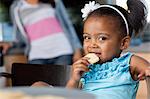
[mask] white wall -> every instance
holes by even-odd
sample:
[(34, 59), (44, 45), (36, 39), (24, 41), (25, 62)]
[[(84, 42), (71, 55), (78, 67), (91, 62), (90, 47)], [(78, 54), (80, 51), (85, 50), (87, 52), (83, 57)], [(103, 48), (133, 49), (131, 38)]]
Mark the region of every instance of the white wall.
[(150, 22), (150, 1), (149, 0), (145, 0), (147, 5), (146, 5), (148, 9), (148, 12), (147, 21)]

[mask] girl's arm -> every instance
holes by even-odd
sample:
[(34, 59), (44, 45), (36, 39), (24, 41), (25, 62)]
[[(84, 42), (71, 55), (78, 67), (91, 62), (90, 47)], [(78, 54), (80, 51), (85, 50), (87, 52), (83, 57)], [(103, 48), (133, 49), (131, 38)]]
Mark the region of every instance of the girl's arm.
[(71, 79), (70, 79), (67, 84), (66, 87), (71, 89), (72, 88), (79, 88), (80, 90), (79, 81), (75, 81)]
[(138, 56), (134, 55), (131, 57), (131, 64), (130, 62), (131, 66), (131, 72), (134, 80), (144, 80), (146, 77), (147, 90), (147, 94), (148, 92), (147, 97), (150, 97), (150, 93), (149, 95), (150, 89), (150, 63), (144, 59)]
[(131, 58), (130, 64), (131, 66), (130, 70), (131, 68), (131, 74), (134, 80), (138, 80), (137, 79), (141, 80), (145, 79), (146, 76), (150, 76), (150, 63), (146, 60), (141, 57), (135, 55), (134, 54)]

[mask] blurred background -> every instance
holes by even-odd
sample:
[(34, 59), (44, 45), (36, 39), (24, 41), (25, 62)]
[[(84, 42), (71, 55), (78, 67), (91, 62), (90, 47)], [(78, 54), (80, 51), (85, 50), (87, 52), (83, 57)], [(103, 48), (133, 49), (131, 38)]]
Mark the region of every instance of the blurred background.
[[(13, 0), (0, 0), (0, 42), (11, 42), (15, 41), (15, 34), (13, 34), (12, 23), (10, 19), (9, 11), (10, 9), (10, 5), (12, 4)], [(150, 61), (150, 17), (148, 14), (148, 22), (144, 29), (140, 35), (138, 35), (132, 39), (130, 47), (126, 50), (128, 51), (132, 51), (132, 52), (141, 56), (149, 61)], [(92, 0), (63, 0), (64, 3), (66, 7), (69, 14), (69, 16), (74, 26), (78, 36), (81, 42), (83, 41), (82, 34), (81, 36), (82, 30), (82, 26), (83, 26), (82, 22), (81, 13), (81, 8), (83, 8), (84, 4)], [(18, 52), (17, 49), (15, 51), (14, 49), (12, 53), (11, 49), (4, 57), (4, 65), (8, 67), (8, 70), (6, 71), (10, 72), (9, 68), (14, 61), (19, 62), (27, 62), (26, 57), (23, 56), (22, 52)], [(141, 82), (141, 84), (137, 99), (146, 99), (146, 93), (145, 93), (146, 89), (145, 89), (146, 87), (145, 82)], [(119, 0), (96, 0), (102, 4), (113, 4), (120, 3)], [(146, 5), (148, 9), (149, 13), (150, 13), (150, 4), (149, 0), (146, 0)], [(19, 46), (24, 46), (22, 45), (21, 45)], [(145, 90), (145, 91), (141, 91), (144, 90)], [(15, 54), (16, 53), (18, 54)]]
[[(9, 8), (11, 4), (14, 1), (12, 0), (0, 0), (0, 41), (12, 41), (16, 38), (13, 37), (15, 37), (13, 33), (12, 32), (12, 26), (9, 16)], [(81, 41), (82, 43), (82, 35), (80, 34), (82, 31), (82, 21), (80, 9), (83, 8), (84, 4), (88, 2), (89, 1), (91, 0), (82, 0), (78, 1), (68, 0), (63, 0), (64, 3), (66, 7), (71, 19), (76, 30)], [(144, 30), (142, 34), (135, 37), (134, 38), (131, 43), (131, 47), (132, 46), (136, 48), (131, 48), (131, 50), (142, 51), (147, 52), (150, 50), (150, 47), (149, 49), (147, 48), (143, 48), (142, 44), (145, 43), (146, 43), (150, 42), (150, 32), (149, 34), (150, 28), (150, 24), (148, 23)], [(120, 3), (122, 2), (117, 2), (120, 0), (96, 0), (102, 4), (113, 4)], [(145, 0), (147, 1), (146, 4), (149, 5), (150, 5), (148, 1), (149, 0)], [(137, 48), (137, 46), (142, 46), (142, 49), (141, 47)], [(148, 19), (149, 22), (150, 18), (150, 16)]]

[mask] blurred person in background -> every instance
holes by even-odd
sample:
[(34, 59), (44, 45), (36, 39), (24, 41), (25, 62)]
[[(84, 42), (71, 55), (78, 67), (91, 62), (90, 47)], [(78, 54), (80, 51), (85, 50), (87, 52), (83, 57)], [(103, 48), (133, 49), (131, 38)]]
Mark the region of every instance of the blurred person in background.
[(49, 64), (64, 65), (68, 65), (72, 63), (72, 61), (75, 61), (81, 57), (82, 57), (82, 47), (80, 42), (77, 36), (73, 26), (70, 20), (62, 1), (60, 0), (54, 0), (56, 1), (50, 0), (15, 0), (11, 6), (10, 12), (14, 27), (14, 31), (16, 34), (16, 36), (21, 36), (18, 38), (21, 38), (18, 42), (22, 41), (25, 42), (25, 46), (24, 51), (25, 53), (28, 57), (29, 63), (36, 64)]

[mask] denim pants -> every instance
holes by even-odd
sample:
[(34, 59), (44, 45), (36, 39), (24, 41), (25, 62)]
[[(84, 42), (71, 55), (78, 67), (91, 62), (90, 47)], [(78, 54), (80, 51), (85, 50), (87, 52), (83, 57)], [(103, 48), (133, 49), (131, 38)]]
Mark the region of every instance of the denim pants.
[(30, 64), (48, 64), (61, 65), (71, 65), (72, 63), (72, 61), (73, 55), (62, 55), (64, 56), (55, 57), (57, 58), (45, 59), (37, 59), (29, 61)]

